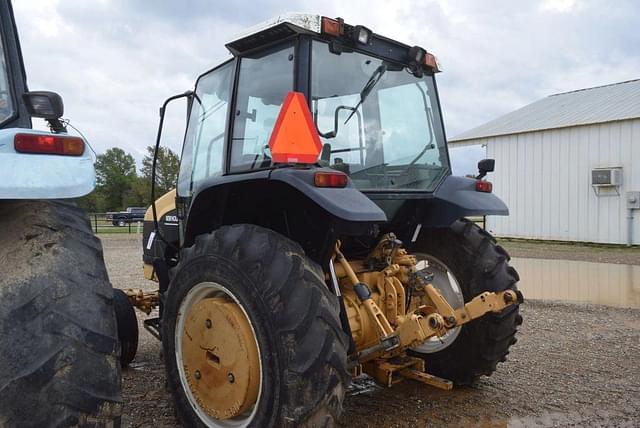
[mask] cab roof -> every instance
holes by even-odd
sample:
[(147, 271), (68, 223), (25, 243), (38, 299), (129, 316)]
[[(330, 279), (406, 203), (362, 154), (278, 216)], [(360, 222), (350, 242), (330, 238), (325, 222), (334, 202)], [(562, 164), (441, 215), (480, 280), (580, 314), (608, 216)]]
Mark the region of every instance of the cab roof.
[(370, 53), (402, 63), (415, 65), (414, 69), (421, 68), (429, 69), (433, 72), (439, 72), (441, 69), (435, 56), (419, 46), (411, 47), (398, 41), (389, 39), (374, 33), (369, 29), (361, 25), (354, 26), (347, 24), (340, 18), (334, 19), (315, 14), (299, 13), (287, 13), (263, 22), (251, 27), (229, 40), (225, 45), (234, 56), (284, 39), (297, 34), (306, 34), (319, 35), (335, 43), (334, 48), (340, 51), (342, 45), (347, 49), (356, 48), (366, 50)]
[(319, 15), (300, 13), (287, 13), (260, 23), (253, 26), (236, 35), (224, 45), (232, 54), (236, 55), (243, 51), (255, 46), (270, 42), (270, 41), (284, 38), (297, 33), (310, 33), (321, 34), (321, 21), (322, 17)]

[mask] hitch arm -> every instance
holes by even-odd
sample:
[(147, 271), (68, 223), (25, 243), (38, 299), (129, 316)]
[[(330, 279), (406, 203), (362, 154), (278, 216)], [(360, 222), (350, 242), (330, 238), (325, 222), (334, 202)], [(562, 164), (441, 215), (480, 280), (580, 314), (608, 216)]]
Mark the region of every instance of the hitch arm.
[(477, 296), (469, 302), (462, 308), (455, 311), (455, 315), (457, 324), (463, 324), (480, 317), (490, 312), (499, 312), (508, 307), (523, 302), (522, 294), (512, 290), (506, 290), (504, 291), (495, 293), (491, 292), (485, 292)]
[(523, 302), (522, 293), (511, 290), (507, 290), (499, 292), (485, 292), (475, 297), (461, 308), (454, 310), (435, 287), (431, 284), (427, 284), (425, 290), (438, 312), (443, 318), (448, 328), (467, 323), (490, 312), (499, 312), (509, 306)]
[(124, 291), (132, 305), (148, 315), (152, 312), (153, 309), (159, 306), (160, 301), (159, 292), (147, 292), (140, 289), (129, 289)]

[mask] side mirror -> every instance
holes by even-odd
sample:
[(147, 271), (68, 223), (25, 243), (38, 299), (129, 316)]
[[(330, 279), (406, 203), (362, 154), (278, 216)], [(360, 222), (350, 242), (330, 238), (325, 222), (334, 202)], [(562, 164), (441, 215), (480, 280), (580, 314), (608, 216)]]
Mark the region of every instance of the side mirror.
[(57, 93), (46, 91), (34, 91), (32, 92), (27, 92), (22, 95), (25, 106), (27, 110), (32, 117), (42, 118), (48, 120), (55, 120), (60, 118), (64, 113), (64, 109), (62, 97)]
[(493, 172), (495, 168), (495, 159), (484, 159), (480, 161), (479, 161), (477, 167), (478, 165), (479, 175), (475, 178), (477, 179), (481, 179), (485, 177), (488, 172)]

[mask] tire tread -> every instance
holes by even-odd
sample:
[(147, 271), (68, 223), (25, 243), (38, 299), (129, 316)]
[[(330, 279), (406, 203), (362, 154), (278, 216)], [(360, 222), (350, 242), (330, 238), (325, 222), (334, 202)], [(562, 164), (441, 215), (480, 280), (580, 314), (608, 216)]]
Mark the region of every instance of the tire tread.
[[(329, 292), (323, 278), (322, 270), (306, 256), (298, 244), (275, 232), (255, 225), (241, 224), (223, 227), (211, 233), (197, 236), (193, 246), (182, 250), (181, 260), (177, 268), (176, 278), (180, 278), (180, 270), (189, 269), (190, 264), (199, 257), (214, 255), (223, 263), (234, 267), (250, 282), (261, 286), (261, 307), (269, 309), (270, 329), (281, 344), (280, 357), (282, 361), (280, 404), (273, 411), (277, 413), (270, 423), (276, 426), (334, 426), (342, 410), (342, 402), (350, 377), (346, 368), (346, 350), (348, 346), (348, 339), (341, 328), (337, 298)], [(190, 408), (185, 409), (181, 399), (176, 399), (181, 420), (187, 424), (193, 421)], [(259, 421), (258, 426), (266, 426), (265, 421)], [(173, 283), (167, 293), (172, 294)], [(172, 333), (166, 330), (164, 336)]]
[[(502, 291), (508, 289), (517, 290), (518, 275), (514, 268), (508, 265), (510, 258), (506, 250), (499, 246), (495, 238), (472, 222), (466, 219), (459, 219), (448, 229), (434, 229), (424, 234), (417, 246), (417, 250), (432, 254), (442, 259), (450, 267), (461, 282), (465, 303), (484, 291)], [(505, 361), (522, 320), (518, 306), (512, 306), (499, 313), (492, 313), (464, 325), (456, 341), (447, 348), (439, 352), (431, 354), (412, 353), (425, 359), (428, 372), (453, 381), (458, 385), (471, 385), (484, 375), (488, 376), (495, 371), (498, 363)]]
[(112, 300), (112, 291), (104, 263), (100, 241), (93, 235), (85, 212), (67, 201), (3, 201), (0, 205), (0, 259), (4, 265), (0, 284), (0, 338), (13, 345), (0, 348), (0, 420), (0, 426), (66, 426), (70, 425), (89, 426), (118, 425), (121, 413), (120, 373), (117, 361), (118, 346)]

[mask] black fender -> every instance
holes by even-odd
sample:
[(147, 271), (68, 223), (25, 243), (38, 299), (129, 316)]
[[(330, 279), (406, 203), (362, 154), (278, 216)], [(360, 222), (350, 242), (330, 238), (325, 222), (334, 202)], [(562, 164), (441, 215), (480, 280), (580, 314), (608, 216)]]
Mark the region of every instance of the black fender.
[(504, 202), (494, 194), (476, 191), (476, 179), (453, 176), (446, 176), (434, 193), (368, 194), (372, 199), (385, 210), (390, 221), (381, 227), (383, 232), (393, 232), (404, 242), (408, 244), (417, 237), (416, 232), (419, 226), (422, 230), (430, 228), (443, 228), (448, 227), (460, 218), (472, 216), (501, 215), (508, 215), (509, 211)]
[(447, 176), (434, 194), (433, 198), (425, 200), (424, 208), (420, 219), (424, 227), (447, 227), (459, 218), (471, 216), (502, 215), (509, 215), (509, 210), (505, 203), (493, 193), (480, 192), (476, 191), (476, 179), (454, 176)]
[(350, 179), (345, 188), (320, 188), (315, 186), (314, 181), (315, 172), (337, 172), (328, 168), (306, 169), (296, 169), (284, 168), (271, 172), (270, 179), (284, 182), (300, 191), (335, 217), (348, 222), (387, 222), (386, 214), (379, 207), (352, 184)]
[[(327, 168), (283, 168), (272, 170), (264, 170), (240, 174), (233, 174), (220, 177), (213, 177), (201, 183), (194, 190), (189, 209), (189, 216), (201, 214), (204, 208), (209, 209), (210, 200), (228, 196), (231, 190), (241, 184), (254, 184), (270, 182), (279, 182), (284, 183), (307, 197), (332, 216), (345, 222), (381, 223), (388, 221), (386, 215), (374, 202), (353, 186), (351, 179), (345, 188), (324, 188), (316, 187), (314, 183), (314, 176), (316, 172), (335, 172), (335, 170)], [(186, 225), (185, 236), (189, 235), (191, 219), (187, 219)], [(225, 204), (216, 204), (217, 208)]]
[(189, 246), (198, 235), (212, 231), (223, 225), (244, 223), (253, 224), (272, 229), (301, 244), (310, 257), (322, 264), (327, 260), (333, 250), (333, 245), (338, 236), (345, 235), (361, 236), (372, 233), (376, 225), (388, 221), (385, 213), (372, 201), (349, 182), (345, 188), (319, 188), (314, 185), (314, 174), (319, 171), (336, 172), (330, 169), (311, 167), (287, 167), (211, 178), (201, 183), (195, 190), (189, 206), (188, 217), (184, 219), (183, 246)]

